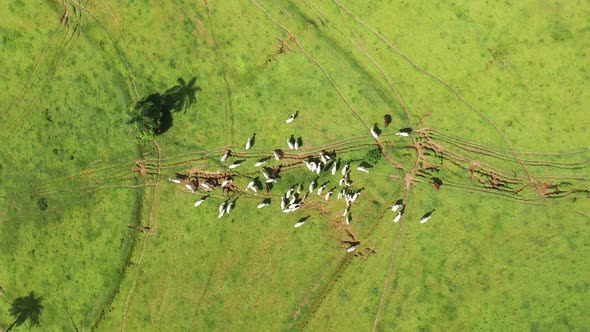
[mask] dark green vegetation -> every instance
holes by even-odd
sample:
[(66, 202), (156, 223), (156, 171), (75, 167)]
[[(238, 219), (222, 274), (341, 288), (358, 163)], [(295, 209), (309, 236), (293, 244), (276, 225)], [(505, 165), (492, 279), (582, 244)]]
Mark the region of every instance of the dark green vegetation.
[(177, 80), (179, 84), (167, 90), (162, 94), (158, 93), (154, 93), (138, 101), (131, 109), (131, 114), (132, 118), (130, 121), (138, 139), (141, 143), (145, 143), (168, 131), (173, 126), (173, 113), (184, 112), (196, 101), (195, 92), (201, 90), (199, 86), (194, 86), (197, 78), (193, 78), (187, 83), (182, 77)]
[[(588, 109), (588, 3), (430, 2), (244, 1), (122, 1), (49, 1), (38, 4), (12, 0), (0, 7), (0, 63), (4, 64), (0, 98), (3, 146), (0, 150), (0, 284), (11, 300), (32, 290), (43, 295), (41, 323), (48, 330), (269, 330), (581, 330), (590, 325), (588, 314), (590, 183)], [(335, 150), (342, 161), (351, 161), (353, 189), (365, 188), (352, 209), (353, 222), (347, 227), (341, 217), (345, 204), (333, 197), (328, 203), (313, 193), (302, 210), (284, 215), (278, 207), (279, 196), (296, 183), (307, 185), (314, 177), (300, 161), (323, 150)], [(203, 86), (196, 99), (179, 98), (186, 112), (152, 142), (140, 146), (129, 124), (129, 107), (144, 99), (149, 129), (160, 128), (166, 91), (177, 78), (199, 76), (185, 87)], [(235, 191), (224, 194), (218, 189), (197, 209), (192, 204), (202, 196), (166, 180), (177, 173), (203, 175), (234, 174)], [(285, 165), (272, 193), (243, 191), (250, 180), (262, 174), (253, 163), (277, 148), (286, 150), (284, 161), (268, 160), (267, 166)], [(0, 301), (0, 329), (13, 324), (9, 302)], [(391, 204), (402, 197), (407, 204), (403, 219), (394, 224)], [(232, 213), (218, 220), (218, 206), (227, 199), (237, 202)], [(285, 143), (290, 134), (304, 139), (300, 151), (287, 150)], [(382, 131), (379, 148), (368, 132), (375, 122)], [(337, 187), (338, 177), (323, 173), (318, 181)], [(403, 126), (416, 129), (410, 138), (394, 135)], [(362, 161), (371, 164), (369, 175), (355, 170)], [(219, 159), (228, 147), (236, 154), (223, 164)], [(356, 239), (362, 243), (353, 254), (344, 250)], [(417, 220), (435, 208), (432, 219), (422, 225)], [(259, 210), (255, 206), (268, 196), (272, 206)], [(252, 150), (244, 150), (247, 139), (257, 133)], [(310, 218), (300, 229), (292, 226), (308, 214)], [(440, 178), (445, 184), (435, 191), (432, 178)], [(284, 120), (298, 110), (300, 115), (289, 125)], [(240, 168), (228, 169), (228, 164), (244, 159)], [(384, 114), (392, 114), (391, 125), (384, 127)]]
[(20, 297), (16, 298), (12, 303), (10, 309), (10, 313), (15, 319), (5, 331), (9, 331), (16, 327), (20, 326), (29, 320), (30, 327), (41, 326), (40, 321), (41, 311), (45, 307), (41, 304), (43, 297), (36, 297), (33, 291), (31, 291), (28, 296)]

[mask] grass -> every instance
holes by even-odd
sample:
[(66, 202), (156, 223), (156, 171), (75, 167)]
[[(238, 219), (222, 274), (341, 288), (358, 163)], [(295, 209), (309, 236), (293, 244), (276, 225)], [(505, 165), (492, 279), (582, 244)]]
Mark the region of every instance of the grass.
[[(154, 2), (67, 2), (69, 19), (60, 24), (64, 8), (58, 1), (35, 6), (12, 0), (2, 8), (0, 59), (7, 65), (0, 80), (4, 145), (0, 152), (0, 281), (9, 301), (32, 290), (45, 297), (41, 322), (47, 330), (95, 329), (100, 330), (337, 330), (462, 330), (583, 330), (587, 325), (588, 257), (588, 123), (584, 119), (588, 106), (586, 46), (588, 5), (532, 2), (485, 5), (473, 2), (435, 3), (346, 2), (341, 4), (381, 34), (384, 41), (334, 2), (250, 2), (239, 3), (183, 1), (164, 5)], [(218, 190), (198, 209), (191, 206), (199, 197), (166, 180), (176, 173), (195, 169), (233, 173), (239, 189), (261, 173), (252, 164), (279, 146), (288, 152), (286, 164), (324, 149), (338, 149), (341, 160), (352, 162), (353, 188), (365, 188), (352, 210), (353, 222), (345, 228), (341, 214), (346, 204), (333, 198), (328, 203), (313, 193), (309, 205), (294, 213), (282, 214), (278, 207), (279, 196), (296, 183), (307, 185), (316, 177), (302, 167), (286, 169), (271, 194), (234, 193), (227, 197), (237, 198), (235, 211), (219, 220), (217, 207), (226, 199)], [(178, 77), (195, 77), (202, 90), (190, 110), (174, 117), (174, 126), (154, 143), (138, 147), (127, 124), (127, 108), (140, 97), (172, 87)], [(408, 124), (408, 115), (413, 129), (429, 128), (415, 134), (414, 142), (439, 144), (438, 156), (431, 151), (421, 159), (439, 169), (414, 173), (417, 181), (405, 192), (404, 173), (393, 161), (410, 172), (416, 165), (417, 154), (406, 139), (392, 134)], [(560, 183), (561, 190), (586, 190), (557, 198), (540, 198), (529, 183), (529, 173), (539, 185)], [(386, 43), (396, 46), (411, 60), (448, 83), (478, 110), (469, 107), (452, 91), (405, 60)], [(492, 183), (487, 171), (497, 172), (502, 179), (515, 178), (507, 187), (519, 195), (483, 187)], [(218, 161), (228, 147), (247, 160), (233, 171)], [(408, 203), (403, 221), (395, 224), (389, 206), (401, 197)], [(369, 135), (369, 127), (377, 122), (383, 130), (384, 157)], [(286, 140), (291, 134), (303, 137), (304, 145), (296, 154), (286, 150)], [(0, 304), (0, 328), (11, 324), (7, 303)], [(345, 253), (352, 236), (362, 243), (354, 254)], [(336, 187), (339, 177), (323, 174), (318, 181)], [(361, 160), (373, 164), (369, 175), (355, 170)], [(428, 183), (433, 175), (446, 183), (437, 191)], [(255, 146), (247, 152), (242, 148), (253, 133), (257, 133)], [(428, 224), (417, 223), (422, 214), (436, 208)], [(272, 197), (272, 206), (260, 210), (255, 207), (265, 197)], [(382, 120), (385, 113), (393, 114), (393, 125), (383, 129)], [(145, 177), (132, 170), (144, 164), (151, 173)], [(390, 80), (407, 108), (407, 114), (388, 84)], [(301, 115), (290, 125), (283, 121), (297, 110)], [(301, 228), (291, 227), (303, 216), (311, 217)], [(152, 227), (143, 234), (127, 226)], [(571, 154), (531, 154), (514, 152), (575, 153)]]

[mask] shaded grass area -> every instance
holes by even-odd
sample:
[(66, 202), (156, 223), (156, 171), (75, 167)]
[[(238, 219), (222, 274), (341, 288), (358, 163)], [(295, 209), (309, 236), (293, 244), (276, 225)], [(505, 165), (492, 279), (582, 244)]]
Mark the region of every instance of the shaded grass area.
[[(469, 175), (469, 161), (484, 162), (526, 182), (526, 173), (498, 132), (443, 85), (416, 69), (334, 3), (288, 2), (260, 3), (266, 14), (252, 2), (118, 3), (82, 3), (92, 14), (70, 2), (70, 23), (56, 30), (64, 9), (54, 2), (17, 14), (18, 1), (5, 8), (7, 20), (0, 23), (4, 63), (14, 62), (0, 83), (5, 92), (0, 100), (9, 107), (0, 114), (7, 124), (0, 166), (0, 266), (0, 283), (10, 299), (33, 290), (47, 299), (41, 322), (49, 329), (72, 329), (68, 311), (80, 328), (142, 330), (148, 328), (180, 330), (293, 329), (328, 330), (406, 329), (576, 329), (587, 325), (583, 300), (587, 294), (587, 218), (578, 213), (588, 208), (587, 192), (554, 200), (537, 200), (534, 191), (522, 196), (545, 205), (518, 204), (492, 195), (493, 190), (474, 191), (481, 186)], [(343, 3), (423, 67), (450, 82), (503, 131), (517, 151), (565, 152), (587, 149), (588, 129), (583, 119), (589, 92), (581, 90), (586, 74), (583, 8), (526, 3), (485, 8), (478, 4), (388, 4)], [(287, 215), (278, 209), (279, 196), (296, 183), (307, 185), (315, 177), (301, 165), (285, 170), (271, 194), (240, 193), (250, 180), (262, 174), (252, 164), (279, 146), (289, 153), (285, 162), (269, 161), (269, 165), (287, 164), (323, 149), (338, 149), (341, 159), (352, 162), (354, 189), (365, 188), (352, 210), (352, 225), (343, 226), (344, 202), (333, 199), (327, 203), (314, 193), (303, 210)], [(454, 165), (445, 160), (433, 174), (463, 187), (444, 185), (439, 192), (425, 182), (413, 185), (399, 243), (395, 240), (401, 224), (392, 223), (391, 203), (404, 196), (404, 174), (377, 151), (366, 124), (382, 123), (385, 112), (393, 114), (393, 124), (381, 136), (388, 157), (411, 170), (417, 157), (410, 140), (392, 135), (407, 124), (404, 112), (381, 73), (353, 43), (358, 43), (380, 64), (407, 105), (412, 123), (437, 130), (431, 138), (451, 152), (461, 152), (469, 159)], [(203, 91), (186, 115), (175, 117), (173, 128), (157, 139), (163, 153), (158, 157), (151, 146), (137, 147), (125, 123), (127, 107), (135, 101), (134, 83), (141, 95), (164, 90), (179, 77), (196, 77)], [(191, 206), (200, 197), (165, 179), (191, 169), (234, 173), (238, 194), (224, 197), (218, 190), (198, 209)], [(582, 162), (578, 168), (527, 165), (534, 177), (574, 177), (573, 186), (588, 188), (588, 153), (528, 158), (554, 162)], [(346, 104), (317, 65), (308, 60), (293, 38), (270, 20), (268, 14), (286, 27), (302, 48), (317, 61), (358, 112), (360, 120)], [(465, 151), (457, 138), (495, 148), (506, 158)], [(234, 171), (218, 161), (226, 147), (247, 160)], [(237, 198), (234, 212), (218, 220), (218, 207), (226, 198)], [(286, 140), (291, 135), (304, 139), (301, 151), (288, 151)], [(152, 173), (142, 178), (132, 172), (138, 158)], [(399, 246), (390, 281), (385, 282), (393, 246)], [(362, 243), (354, 255), (344, 251), (352, 237)], [(155, 183), (160, 169), (163, 181), (158, 189), (129, 187)], [(336, 186), (340, 176), (322, 175), (319, 182)], [(355, 170), (361, 161), (371, 162), (370, 175)], [(433, 219), (422, 226), (417, 219), (436, 208)], [(254, 132), (257, 144), (248, 152), (242, 148)], [(269, 208), (255, 209), (264, 196), (274, 200)], [(147, 234), (125, 227), (151, 224)], [(284, 120), (297, 110), (300, 116), (288, 126)], [(303, 216), (312, 216), (303, 227), (292, 226)], [(29, 55), (31, 48), (43, 56), (41, 63)], [(0, 314), (0, 326), (8, 325), (11, 318)], [(32, 28), (32, 16), (44, 23)], [(376, 320), (382, 298), (384, 307)]]

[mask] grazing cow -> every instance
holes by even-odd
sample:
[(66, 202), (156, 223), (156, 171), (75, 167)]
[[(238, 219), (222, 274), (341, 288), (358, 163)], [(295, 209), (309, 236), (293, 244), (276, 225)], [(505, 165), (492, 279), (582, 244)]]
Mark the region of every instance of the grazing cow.
[(297, 111), (289, 117), (286, 121), (286, 123), (291, 123), (298, 115), (298, 111)]
[(315, 187), (317, 184), (316, 180), (313, 180), (309, 186), (309, 191), (312, 192), (314, 191)]
[(269, 183), (276, 183), (276, 180), (271, 178), (268, 179), (264, 182)]
[(253, 146), (255, 139), (256, 134), (254, 133), (252, 137), (247, 140), (246, 146), (246, 150), (248, 150)]
[(204, 182), (201, 182), (200, 185), (204, 188), (209, 191), (213, 191), (213, 188), (211, 186)]
[(219, 210), (219, 212), (225, 211), (226, 206), (226, 202), (224, 202), (220, 205)]
[(247, 190), (251, 188), (255, 185), (255, 181), (251, 181), (246, 187), (245, 190)]
[(258, 189), (256, 185), (256, 180), (254, 180), (250, 182), (245, 189), (245, 190), (252, 189), (250, 190), (254, 191), (255, 195), (257, 195), (258, 191)]
[(291, 135), (289, 139), (287, 141), (288, 145), (290, 149), (295, 149), (294, 145), (295, 143), (295, 139), (293, 135)]
[(302, 203), (306, 200), (310, 193), (309, 191), (307, 192), (306, 192), (304, 196), (301, 198), (300, 203)]
[(230, 213), (231, 211), (235, 205), (235, 201), (233, 202), (228, 203), (227, 207), (226, 208), (226, 214)]
[(351, 214), (348, 214), (345, 220), (346, 224), (349, 225), (352, 220)]
[(367, 173), (369, 173), (369, 171), (365, 168), (361, 166), (359, 166), (358, 165), (357, 170)]
[(335, 175), (338, 169), (338, 166), (339, 162), (337, 161), (335, 161), (332, 168), (331, 174), (334, 175)]
[(436, 190), (439, 190), (442, 185), (443, 185), (443, 181), (439, 178), (437, 177), (433, 177), (432, 179), (433, 181), (433, 185)]
[(379, 138), (380, 133), (381, 135), (381, 131), (378, 127), (376, 123), (373, 128), (371, 130), (371, 135), (375, 138), (373, 139), (378, 140)]
[(343, 176), (347, 174), (345, 173), (347, 173), (350, 166), (350, 163), (347, 163), (343, 168), (341, 172)]
[(294, 187), (293, 187), (289, 189), (285, 195), (285, 196), (287, 199), (292, 195), (294, 191)]
[(227, 179), (223, 181), (221, 185), (222, 187), (226, 187), (228, 185), (233, 182), (233, 178), (232, 177), (228, 177)]
[(261, 172), (265, 178), (265, 179), (269, 179), (270, 177), (266, 169), (261, 169)]
[(420, 219), (420, 223), (425, 223), (429, 220), (431, 219), (432, 215), (432, 214), (435, 210), (433, 208), (433, 210), (427, 213)]
[(328, 159), (329, 159), (327, 155), (326, 155), (324, 151), (321, 151), (320, 154), (320, 159), (324, 164), (327, 163)]
[(304, 224), (305, 224), (305, 221), (301, 221), (297, 222), (294, 226), (295, 228), (299, 228), (300, 227)]
[(393, 221), (397, 223), (400, 219), (402, 215), (402, 211), (399, 211), (395, 217), (394, 217)]
[(387, 128), (392, 121), (392, 118), (390, 114), (385, 114), (384, 117), (384, 127), (386, 127)]
[(317, 194), (318, 196), (321, 195), (322, 191), (327, 187), (327, 183), (323, 185), (318, 189)]
[(225, 209), (223, 210), (219, 213), (218, 218), (222, 218), (225, 213)]
[(344, 177), (340, 179), (339, 182), (339, 186), (342, 186), (346, 180), (346, 178)]
[(349, 213), (350, 207), (351, 206), (347, 206), (347, 207), (344, 211), (342, 215), (344, 217)]
[(273, 149), (273, 154), (275, 158), (277, 161), (283, 158), (284, 154), (284, 152), (280, 149), (275, 149), (274, 151)]
[(402, 128), (398, 130), (399, 131), (394, 134), (398, 136), (403, 136), (407, 137), (412, 133), (413, 129), (411, 128)]
[(239, 167), (243, 161), (243, 160), (241, 161), (234, 161), (234, 163), (228, 167), (231, 169), (233, 169)]
[(394, 212), (395, 212), (403, 206), (403, 201), (402, 199), (398, 199), (394, 204), (391, 209), (393, 213)]
[(257, 208), (260, 209), (270, 205), (271, 204), (267, 203), (263, 202), (263, 203), (258, 204)]
[(205, 196), (204, 196), (199, 200), (194, 203), (194, 207), (197, 207), (201, 205), (209, 196), (207, 195)]
[(285, 197), (281, 198), (281, 210), (284, 210), (287, 202), (285, 198), (283, 198)]
[(316, 171), (316, 174), (319, 175), (322, 169), (322, 167), (318, 165), (318, 166), (315, 171)]
[(268, 158), (262, 158), (264, 159), (260, 159), (255, 165), (255, 167), (259, 167), (266, 163), (266, 160), (267, 162)]
[(354, 244), (350, 246), (347, 250), (347, 252), (352, 252), (358, 248), (359, 244), (357, 243), (358, 244)]
[(333, 190), (331, 190), (325, 195), (325, 199), (326, 201), (329, 200), (329, 199), (333, 193)]
[(194, 181), (191, 181), (191, 182), (185, 185), (185, 187), (189, 190), (194, 193), (195, 190), (198, 186), (198, 182)]
[(227, 150), (223, 156), (221, 158), (221, 162), (225, 162), (227, 159), (231, 154), (231, 150)]

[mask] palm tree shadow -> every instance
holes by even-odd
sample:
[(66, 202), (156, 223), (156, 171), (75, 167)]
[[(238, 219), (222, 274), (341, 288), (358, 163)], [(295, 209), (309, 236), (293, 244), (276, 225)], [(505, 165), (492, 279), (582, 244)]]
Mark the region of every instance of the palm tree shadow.
[(195, 86), (196, 77), (192, 77), (188, 83), (182, 78), (177, 78), (178, 84), (166, 90), (163, 94), (157, 93), (153, 93), (137, 102), (135, 106), (135, 114), (131, 122), (136, 123), (136, 127), (140, 130), (145, 130), (150, 131), (156, 135), (160, 135), (168, 131), (173, 125), (173, 114), (180, 112), (185, 113), (188, 108), (196, 102), (196, 92), (203, 90), (199, 86)]
[(36, 297), (34, 292), (32, 290), (28, 296), (20, 297), (14, 300), (9, 311), (11, 315), (15, 317), (15, 321), (8, 327), (6, 331), (9, 331), (16, 327), (20, 326), (28, 320), (30, 323), (30, 327), (40, 326), (40, 318), (41, 312), (44, 307), (41, 303), (44, 297)]

